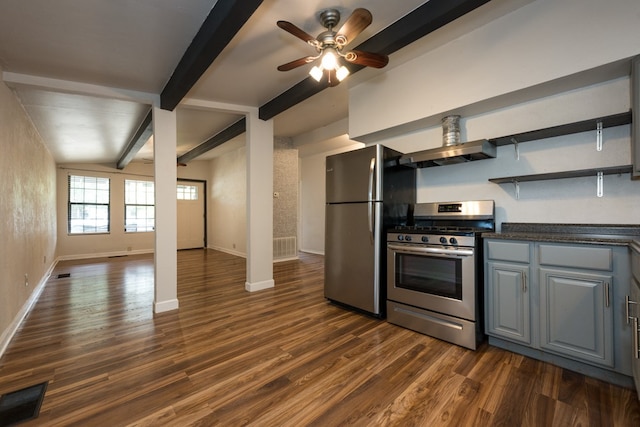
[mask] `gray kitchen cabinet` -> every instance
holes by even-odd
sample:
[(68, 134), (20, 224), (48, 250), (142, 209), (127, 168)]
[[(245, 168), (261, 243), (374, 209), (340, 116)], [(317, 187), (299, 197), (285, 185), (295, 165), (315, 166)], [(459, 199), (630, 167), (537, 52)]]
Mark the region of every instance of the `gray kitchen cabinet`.
[[(621, 385), (631, 385), (631, 333), (623, 310), (625, 295), (628, 295), (631, 272), (629, 248), (625, 245), (619, 245), (523, 240), (511, 240), (507, 238), (484, 238), (485, 269), (485, 331), (491, 344)], [(640, 364), (636, 369), (640, 372)]]
[(640, 398), (640, 306), (640, 242), (631, 244), (632, 252), (632, 275), (629, 298), (625, 301), (627, 314), (627, 321), (631, 328), (632, 340), (631, 350), (632, 372), (639, 400)]
[(526, 242), (500, 241), (487, 241), (486, 246), (487, 261), (486, 278), (486, 330), (487, 334), (499, 336), (527, 345), (531, 345), (530, 293), (528, 287), (528, 279), (530, 275), (530, 266), (531, 244)]
[(613, 352), (613, 310), (611, 304), (611, 293), (612, 275), (582, 272), (570, 269), (553, 269), (540, 267), (539, 272), (540, 296), (540, 348), (578, 359), (609, 367), (614, 367)]
[(529, 275), (529, 266), (512, 263), (488, 262), (488, 273), (490, 285), (487, 289), (487, 312), (491, 314), (487, 319), (487, 333), (496, 335), (526, 344), (531, 344), (530, 309), (530, 299), (527, 287), (527, 279)]

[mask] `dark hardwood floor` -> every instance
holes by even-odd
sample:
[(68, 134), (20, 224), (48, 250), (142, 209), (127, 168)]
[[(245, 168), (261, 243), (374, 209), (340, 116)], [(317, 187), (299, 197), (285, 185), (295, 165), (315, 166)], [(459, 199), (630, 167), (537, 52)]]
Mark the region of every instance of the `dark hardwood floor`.
[[(251, 294), (244, 290), (246, 260), (212, 250), (179, 251), (178, 311), (153, 315), (153, 261), (151, 255), (59, 262), (40, 298), (0, 361), (0, 394), (50, 380), (39, 418), (23, 425), (106, 426), (233, 426), (244, 425), (267, 426), (338, 425), (383, 426), (640, 426), (640, 405), (634, 392), (484, 344), (475, 352), (331, 305), (323, 297), (323, 257), (301, 253), (300, 260), (274, 264), (276, 287)], [(69, 278), (57, 278), (61, 273), (71, 273)]]

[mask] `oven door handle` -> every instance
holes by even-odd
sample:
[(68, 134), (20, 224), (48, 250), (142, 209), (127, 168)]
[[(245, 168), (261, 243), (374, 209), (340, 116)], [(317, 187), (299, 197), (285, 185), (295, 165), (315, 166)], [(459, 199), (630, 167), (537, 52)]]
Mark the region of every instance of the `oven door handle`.
[(392, 250), (398, 253), (411, 254), (418, 254), (416, 255), (425, 254), (436, 255), (451, 256), (451, 255), (460, 257), (465, 256), (472, 256), (474, 253), (473, 249), (449, 249), (430, 247), (419, 247), (413, 246), (409, 247), (401, 245), (393, 244), (388, 244), (387, 247)]

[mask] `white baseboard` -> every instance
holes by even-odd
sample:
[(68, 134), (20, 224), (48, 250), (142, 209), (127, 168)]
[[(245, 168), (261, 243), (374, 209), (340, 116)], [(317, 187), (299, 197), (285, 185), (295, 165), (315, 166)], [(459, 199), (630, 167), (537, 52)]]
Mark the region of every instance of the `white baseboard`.
[(290, 257), (274, 259), (273, 262), (276, 263), (282, 262), (286, 261), (299, 260), (299, 257), (297, 256), (294, 256)]
[(253, 292), (262, 290), (270, 288), (273, 288), (275, 285), (275, 281), (272, 279), (268, 280), (252, 283), (246, 282), (245, 285), (245, 290), (249, 292)]
[(142, 250), (123, 251), (119, 251), (98, 253), (82, 254), (66, 255), (58, 257), (58, 260), (64, 261), (71, 260), (75, 260), (96, 258), (117, 257), (130, 255), (134, 255), (154, 253), (154, 249), (140, 249)]
[(25, 302), (19, 312), (17, 313), (12, 322), (7, 329), (5, 329), (0, 337), (0, 358), (3, 356), (10, 342), (20, 326), (22, 322), (37, 301), (54, 269), (57, 264), (58, 260), (55, 260), (50, 266), (41, 279), (29, 297)]
[(244, 258), (246, 258), (246, 253), (239, 252), (237, 251), (215, 246), (208, 245), (207, 248), (210, 249), (226, 253)]
[(326, 254), (322, 251), (318, 251), (306, 249), (300, 249), (299, 251), (301, 252), (313, 254), (320, 255), (324, 256)]
[(175, 310), (179, 308), (179, 303), (178, 299), (170, 299), (172, 300), (160, 301), (161, 302), (154, 301), (154, 313), (160, 313)]

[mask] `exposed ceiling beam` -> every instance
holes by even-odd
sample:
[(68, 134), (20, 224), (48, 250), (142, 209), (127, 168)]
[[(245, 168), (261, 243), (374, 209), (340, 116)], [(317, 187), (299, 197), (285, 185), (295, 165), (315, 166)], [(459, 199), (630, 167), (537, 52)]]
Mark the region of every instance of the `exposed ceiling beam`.
[[(431, 0), (421, 6), (359, 45), (355, 49), (380, 53), (389, 55), (490, 1), (491, 0)], [(268, 120), (284, 111), (329, 87), (325, 80), (319, 83), (309, 76), (259, 108), (259, 119)], [(235, 133), (239, 130), (237, 122), (221, 132), (208, 141), (195, 148), (178, 159), (179, 162), (184, 163), (225, 142), (244, 132), (244, 118), (243, 121), (243, 132)], [(353, 64), (347, 64), (352, 74), (365, 67)], [(215, 138), (215, 145), (208, 143)], [(229, 139), (221, 140), (225, 137)]]
[(151, 136), (153, 132), (152, 125), (152, 110), (150, 109), (135, 133), (125, 148), (118, 161), (117, 162), (117, 169), (123, 170), (135, 156)]
[[(491, 0), (430, 0), (410, 13), (359, 45), (354, 49), (374, 52), (389, 55), (484, 4)], [(315, 82), (310, 76), (276, 97), (259, 108), (259, 117), (264, 120), (269, 120), (289, 108), (325, 89), (329, 85)], [(356, 72), (365, 67), (349, 64), (350, 73)]]
[(233, 124), (194, 148), (176, 159), (178, 163), (186, 163), (228, 141), (246, 132), (246, 119), (244, 117)]
[(181, 59), (161, 94), (160, 108), (167, 110), (174, 110), (175, 108), (241, 28), (264, 0), (218, 0), (212, 9)]

